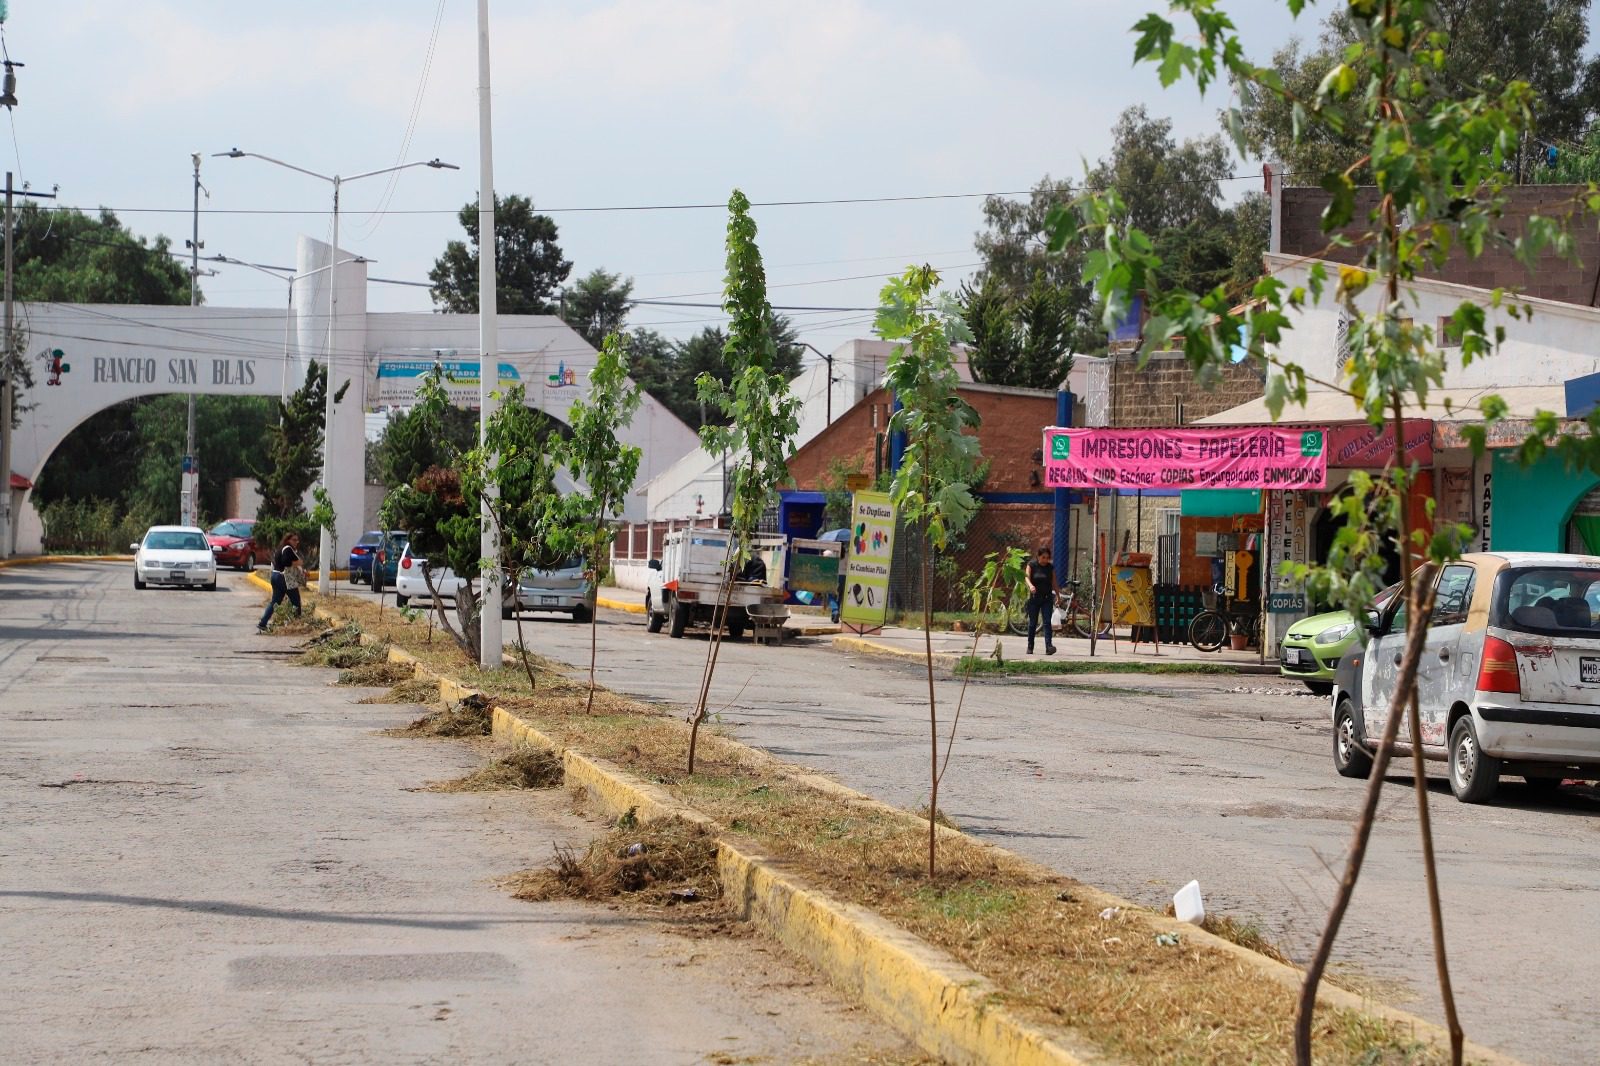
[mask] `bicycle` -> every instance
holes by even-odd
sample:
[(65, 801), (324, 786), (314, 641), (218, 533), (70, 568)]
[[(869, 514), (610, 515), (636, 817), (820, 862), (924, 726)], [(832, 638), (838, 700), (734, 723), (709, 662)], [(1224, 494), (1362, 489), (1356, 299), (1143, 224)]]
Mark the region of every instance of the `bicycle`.
[[(1231, 601), (1226, 595), (1226, 586), (1218, 585), (1202, 596), (1205, 606), (1190, 622), (1187, 634), (1189, 643), (1198, 651), (1211, 652), (1219, 650), (1229, 637), (1230, 633), (1249, 634), (1259, 642), (1260, 613), (1255, 605), (1240, 601)], [(1217, 606), (1220, 599), (1222, 607)]]
[[(1088, 639), (1092, 630), (1092, 620), (1099, 614), (1091, 596), (1082, 590), (1082, 582), (1078, 579), (1063, 581), (1063, 587), (1055, 593), (1051, 621), (1056, 634), (1065, 635), (1069, 630), (1081, 639)], [(1019, 604), (1014, 609), (1009, 601), (1006, 606), (1007, 626), (1014, 635), (1027, 636), (1026, 592), (1020, 589), (1011, 598)], [(1108, 637), (1112, 629), (1109, 622), (1102, 622), (1097, 637)]]

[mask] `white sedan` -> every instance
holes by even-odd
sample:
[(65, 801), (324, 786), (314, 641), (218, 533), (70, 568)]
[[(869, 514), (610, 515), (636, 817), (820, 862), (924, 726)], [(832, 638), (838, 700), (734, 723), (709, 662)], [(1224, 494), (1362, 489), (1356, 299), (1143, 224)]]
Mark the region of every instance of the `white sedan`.
[(142, 590), (152, 585), (202, 588), (211, 592), (217, 588), (217, 571), (212, 549), (203, 530), (196, 527), (158, 525), (149, 528), (141, 542), (129, 546), (135, 553), (134, 588)]

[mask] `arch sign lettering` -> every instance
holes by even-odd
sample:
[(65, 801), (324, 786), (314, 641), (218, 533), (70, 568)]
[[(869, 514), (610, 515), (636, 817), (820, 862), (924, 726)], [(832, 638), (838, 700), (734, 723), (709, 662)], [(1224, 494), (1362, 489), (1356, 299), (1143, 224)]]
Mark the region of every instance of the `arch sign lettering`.
[(1046, 486), (1053, 488), (1203, 489), (1322, 489), (1327, 485), (1327, 431), (1320, 429), (1277, 427), (1218, 427), (1177, 429), (1073, 429), (1050, 427), (1044, 431)]

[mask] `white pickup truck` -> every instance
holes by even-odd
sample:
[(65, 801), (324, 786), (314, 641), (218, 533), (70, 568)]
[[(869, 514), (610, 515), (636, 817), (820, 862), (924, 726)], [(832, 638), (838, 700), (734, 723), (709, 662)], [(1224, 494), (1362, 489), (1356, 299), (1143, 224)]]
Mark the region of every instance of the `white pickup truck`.
[[(711, 627), (716, 619), (716, 608), (733, 555), (729, 549), (731, 531), (708, 528), (691, 528), (668, 533), (660, 560), (652, 560), (645, 601), (649, 632), (656, 633), (666, 625), (670, 636), (679, 638), (690, 625)], [(785, 537), (759, 534), (752, 538), (750, 560), (731, 585), (724, 626), (729, 637), (738, 640), (751, 625), (747, 608), (759, 604), (781, 604), (784, 599), (783, 580), (787, 542)]]

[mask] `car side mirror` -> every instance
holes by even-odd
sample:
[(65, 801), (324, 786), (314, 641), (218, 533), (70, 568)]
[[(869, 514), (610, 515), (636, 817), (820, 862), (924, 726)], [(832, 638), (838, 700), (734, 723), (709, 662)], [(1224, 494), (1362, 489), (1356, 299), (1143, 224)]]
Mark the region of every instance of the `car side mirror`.
[(140, 546), (138, 542), (133, 542), (135, 543), (130, 543), (129, 547), (130, 551), (137, 552)]
[(1376, 636), (1381, 635), (1384, 631), (1381, 613), (1375, 609), (1369, 608), (1365, 612), (1365, 618), (1364, 627), (1369, 635)]
[(652, 570), (658, 571), (662, 570), (662, 564), (660, 559), (650, 559), (648, 563), (648, 568)]

